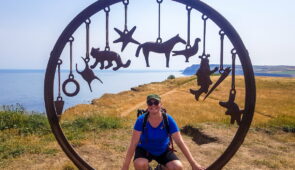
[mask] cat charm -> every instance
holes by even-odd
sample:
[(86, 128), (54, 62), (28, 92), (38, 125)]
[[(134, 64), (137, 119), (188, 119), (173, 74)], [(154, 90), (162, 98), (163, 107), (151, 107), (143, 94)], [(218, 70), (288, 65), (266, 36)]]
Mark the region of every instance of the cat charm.
[[(107, 69), (113, 66), (112, 62), (115, 61), (115, 63), (118, 65), (112, 69), (115, 71), (122, 67), (125, 68), (129, 67), (131, 60), (128, 60), (124, 65), (119, 54), (115, 53), (117, 52), (109, 51), (106, 50), (101, 52), (99, 48), (92, 48), (90, 53), (93, 58), (96, 59), (95, 63), (89, 67), (92, 69), (94, 69), (97, 65), (99, 63), (101, 64), (100, 69)], [(109, 63), (105, 66), (104, 67), (104, 62), (106, 61)]]

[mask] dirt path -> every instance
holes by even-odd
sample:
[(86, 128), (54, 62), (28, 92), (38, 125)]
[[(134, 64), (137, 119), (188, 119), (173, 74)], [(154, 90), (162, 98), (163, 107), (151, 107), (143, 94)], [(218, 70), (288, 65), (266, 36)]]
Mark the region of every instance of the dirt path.
[[(146, 105), (146, 101), (143, 101), (139, 103), (130, 108), (122, 113), (121, 112), (121, 117), (124, 117), (133, 112), (134, 110), (143, 106)], [(172, 93), (175, 93), (176, 91), (176, 89), (173, 89), (161, 95), (161, 97), (163, 97)]]

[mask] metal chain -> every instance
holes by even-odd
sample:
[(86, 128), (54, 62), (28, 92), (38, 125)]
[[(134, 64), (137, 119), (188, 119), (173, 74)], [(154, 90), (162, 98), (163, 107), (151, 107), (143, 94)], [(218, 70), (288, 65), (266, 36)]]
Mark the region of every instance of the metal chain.
[(237, 52), (236, 54), (236, 49), (232, 49), (231, 51), (232, 57), (232, 81), (231, 90), (234, 90), (235, 92), (235, 62), (236, 56)]
[(90, 18), (89, 20), (88, 18), (85, 22), (86, 26), (86, 56), (85, 61), (88, 62), (90, 61), (89, 52), (89, 40), (90, 42), (89, 37), (89, 26), (91, 22)]
[(209, 18), (207, 16), (203, 14), (202, 16), (202, 20), (204, 21), (203, 36), (203, 52), (202, 56), (205, 56), (206, 54), (206, 49), (205, 51), (206, 47), (206, 20)]
[(187, 15), (188, 19), (188, 23), (187, 26), (188, 24), (187, 29), (187, 43), (186, 48), (188, 48), (186, 49), (191, 48), (190, 41), (190, 18), (192, 7), (187, 5), (186, 8), (186, 9), (188, 13)]
[(74, 39), (75, 38), (71, 36), (69, 39), (70, 45), (70, 71), (69, 78), (72, 79), (74, 78), (74, 76), (72, 72), (72, 46)]
[(106, 14), (106, 45), (105, 50), (108, 51), (110, 50), (109, 43), (109, 17), (110, 7), (109, 6), (105, 8), (104, 9), (104, 10)]
[(219, 73), (221, 73), (221, 75), (224, 71), (223, 64), (223, 60), (224, 46), (224, 36), (225, 34), (223, 30), (220, 30), (219, 32), (221, 44), (220, 53), (220, 64)]
[(156, 41), (158, 43), (162, 43), (162, 40), (160, 35), (161, 29), (161, 22), (160, 18), (161, 14), (161, 3), (164, 1), (162, 0), (157, 0), (158, 6), (158, 37)]
[(58, 95), (57, 100), (60, 100), (58, 101), (62, 100), (61, 93), (61, 80), (60, 71), (60, 67), (62, 63), (62, 61), (63, 60), (59, 59), (57, 65), (58, 63)]
[(128, 7), (127, 9), (129, 2), (129, 0), (123, 0), (124, 7), (125, 11), (125, 22), (124, 29), (124, 33), (127, 33), (128, 32), (127, 23), (127, 17)]

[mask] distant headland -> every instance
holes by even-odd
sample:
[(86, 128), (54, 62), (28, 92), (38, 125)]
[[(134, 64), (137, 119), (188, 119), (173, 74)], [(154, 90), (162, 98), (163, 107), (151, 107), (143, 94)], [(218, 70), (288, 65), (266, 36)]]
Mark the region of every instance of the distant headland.
[[(279, 77), (295, 77), (295, 66), (290, 66), (280, 65), (276, 66), (260, 65), (253, 65), (254, 73), (256, 76), (260, 76)], [(182, 71), (182, 74), (187, 75), (194, 75), (198, 69), (200, 65), (199, 64), (195, 64), (189, 67), (188, 67)], [(237, 65), (236, 68), (236, 74), (238, 75), (242, 75), (243, 73), (242, 67), (241, 65)], [(217, 64), (211, 64), (210, 67), (212, 69), (220, 66)], [(231, 65), (225, 65), (222, 67), (226, 68), (227, 67), (231, 67)]]

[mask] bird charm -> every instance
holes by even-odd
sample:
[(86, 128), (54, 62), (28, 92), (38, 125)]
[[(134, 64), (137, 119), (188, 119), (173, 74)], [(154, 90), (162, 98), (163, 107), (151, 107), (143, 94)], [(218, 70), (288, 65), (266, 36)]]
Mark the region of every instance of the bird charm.
[(189, 58), (194, 55), (197, 54), (197, 53), (199, 49), (199, 45), (198, 45), (200, 41), (200, 39), (198, 38), (196, 38), (193, 46), (192, 47), (186, 46), (188, 47), (184, 50), (176, 51), (172, 51), (173, 53), (173, 55), (171, 56), (184, 55), (186, 59), (185, 62), (189, 62)]

